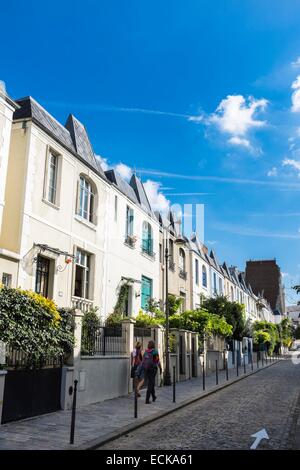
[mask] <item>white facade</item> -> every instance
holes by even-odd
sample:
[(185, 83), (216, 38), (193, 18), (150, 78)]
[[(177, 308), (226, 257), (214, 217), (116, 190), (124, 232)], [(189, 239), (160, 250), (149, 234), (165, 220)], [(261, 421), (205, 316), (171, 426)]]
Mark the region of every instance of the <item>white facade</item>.
[[(106, 291), (105, 310), (106, 314), (112, 313), (118, 298), (118, 294), (122, 284), (130, 279), (129, 284), (128, 316), (136, 316), (142, 307), (142, 280), (145, 278), (151, 281), (151, 298), (159, 299), (159, 226), (158, 221), (124, 195), (116, 188), (113, 185), (110, 189), (109, 222), (107, 246), (106, 269)], [(152, 249), (153, 253), (148, 254), (142, 249), (143, 229), (144, 222), (150, 224), (152, 232)], [(133, 235), (134, 241), (133, 246), (126, 242), (126, 216), (128, 207), (132, 210), (133, 218)]]
[(211, 285), (210, 268), (206, 254), (206, 248), (200, 242), (195, 234), (193, 234), (189, 243), (190, 251), (190, 279), (191, 301), (191, 308), (194, 309), (201, 307), (201, 298), (209, 298), (211, 295)]

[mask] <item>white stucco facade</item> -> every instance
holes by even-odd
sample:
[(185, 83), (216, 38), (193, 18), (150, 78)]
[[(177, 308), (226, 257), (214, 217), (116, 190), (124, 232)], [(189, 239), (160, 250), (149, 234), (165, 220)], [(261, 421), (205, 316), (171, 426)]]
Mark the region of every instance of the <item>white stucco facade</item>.
[[(105, 309), (106, 315), (112, 313), (116, 304), (122, 284), (128, 283), (129, 287), (128, 310), (128, 316), (136, 316), (142, 308), (142, 278), (147, 278), (151, 283), (151, 298), (159, 300), (159, 225), (157, 220), (137, 205), (136, 205), (116, 188), (111, 186), (109, 196), (109, 209), (106, 265), (106, 290)], [(152, 232), (152, 247), (153, 253), (148, 254), (142, 250), (143, 223), (150, 224)], [(133, 236), (135, 240), (134, 246), (130, 246), (126, 241), (126, 220), (127, 208), (132, 209), (133, 219)]]

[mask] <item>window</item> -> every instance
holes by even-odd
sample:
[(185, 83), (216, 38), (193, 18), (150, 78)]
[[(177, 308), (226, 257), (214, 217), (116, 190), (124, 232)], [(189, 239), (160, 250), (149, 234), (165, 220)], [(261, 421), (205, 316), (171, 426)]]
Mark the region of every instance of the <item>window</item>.
[(174, 244), (173, 240), (169, 239), (169, 269), (173, 271), (174, 271)]
[(202, 269), (202, 285), (205, 287), (207, 287), (207, 270), (205, 266), (203, 264)]
[(199, 284), (199, 263), (198, 259), (195, 259), (195, 281), (198, 286)]
[(82, 250), (78, 249), (76, 254), (75, 277), (74, 296), (86, 299), (90, 299), (90, 255)]
[(7, 273), (3, 273), (2, 276), (2, 284), (6, 287), (11, 287), (12, 283), (12, 275)]
[(132, 208), (128, 206), (126, 208), (126, 243), (130, 244), (132, 246), (134, 245), (133, 236), (133, 230), (134, 216), (134, 212)]
[(118, 199), (117, 195), (115, 195), (114, 204), (114, 218), (115, 222), (117, 221), (118, 211)]
[(217, 294), (217, 285), (216, 274), (214, 271), (213, 276), (213, 286), (214, 294)]
[(152, 280), (144, 276), (142, 276), (141, 291), (141, 305), (142, 309), (147, 310), (148, 308), (149, 301), (152, 296)]
[(80, 175), (79, 184), (79, 192), (78, 211), (78, 215), (90, 222), (95, 224), (95, 192), (92, 187), (92, 183), (84, 177)]
[(162, 245), (160, 242), (159, 247), (159, 260), (161, 264), (162, 262), (162, 255), (163, 257), (162, 252)]
[(222, 280), (223, 279), (219, 278), (219, 294), (222, 294), (223, 292)]
[(186, 294), (184, 292), (180, 291), (180, 297), (182, 301), (181, 300), (180, 311), (182, 314), (186, 309)]
[(185, 270), (185, 253), (183, 249), (181, 247), (179, 250), (179, 269), (184, 272)]
[(144, 221), (143, 223), (142, 236), (142, 250), (143, 252), (148, 254), (149, 255), (153, 255), (153, 247), (152, 232), (152, 228), (150, 224), (148, 222)]
[(231, 301), (234, 301), (234, 291), (232, 285), (231, 288)]
[(48, 297), (49, 282), (50, 264), (50, 260), (38, 254), (37, 259), (36, 277), (35, 288), (35, 292), (44, 296), (44, 297)]
[(58, 165), (58, 156), (50, 151), (48, 163), (48, 181), (47, 200), (50, 202), (54, 204), (56, 203), (57, 183)]

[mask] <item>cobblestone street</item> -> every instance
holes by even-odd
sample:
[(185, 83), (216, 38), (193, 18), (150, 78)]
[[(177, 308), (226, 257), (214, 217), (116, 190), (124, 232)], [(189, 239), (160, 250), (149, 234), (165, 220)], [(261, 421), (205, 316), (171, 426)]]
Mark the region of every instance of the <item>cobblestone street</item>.
[(259, 449), (292, 449), (295, 438), (300, 392), (300, 363), (294, 364), (290, 358), (270, 367), (214, 394), (128, 434), (101, 447), (101, 449), (157, 449), (249, 449), (255, 439), (250, 436), (265, 427), (270, 440), (262, 440)]

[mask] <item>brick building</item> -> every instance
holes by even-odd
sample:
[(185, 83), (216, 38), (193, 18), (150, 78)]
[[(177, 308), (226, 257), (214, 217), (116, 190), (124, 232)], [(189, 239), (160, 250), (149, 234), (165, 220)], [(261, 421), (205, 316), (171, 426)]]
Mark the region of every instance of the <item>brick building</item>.
[(245, 272), (246, 278), (246, 283), (251, 285), (253, 291), (257, 296), (261, 295), (270, 303), (271, 307), (275, 314), (282, 315), (286, 313), (285, 302), (285, 295), (280, 268), (277, 264), (275, 259), (271, 260), (259, 260), (253, 261), (251, 260), (246, 262), (246, 268)]

